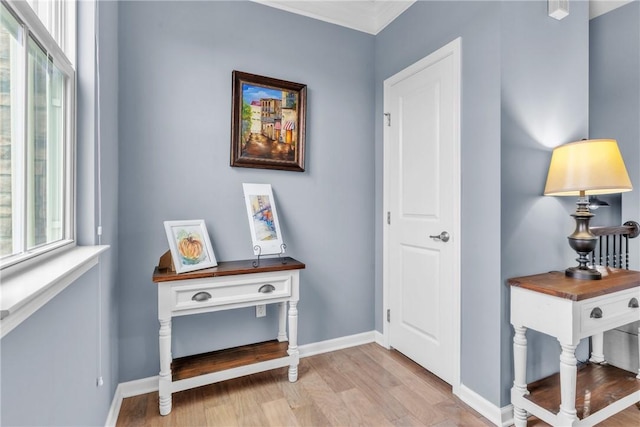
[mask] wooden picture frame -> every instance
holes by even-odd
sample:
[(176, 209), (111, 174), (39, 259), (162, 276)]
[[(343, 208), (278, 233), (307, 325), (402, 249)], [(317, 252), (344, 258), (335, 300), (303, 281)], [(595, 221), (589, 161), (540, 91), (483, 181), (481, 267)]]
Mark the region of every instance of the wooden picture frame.
[(284, 247), (275, 203), (271, 186), (270, 184), (259, 184), (243, 183), (243, 188), (247, 212), (251, 233), (254, 255), (269, 255), (280, 254), (284, 252)]
[(181, 273), (213, 267), (217, 266), (217, 262), (209, 237), (204, 220), (180, 220), (178, 221), (165, 221), (164, 224), (172, 258), (176, 273)]
[(294, 171), (304, 172), (305, 162), (306, 85), (233, 70), (231, 144), (231, 166)]

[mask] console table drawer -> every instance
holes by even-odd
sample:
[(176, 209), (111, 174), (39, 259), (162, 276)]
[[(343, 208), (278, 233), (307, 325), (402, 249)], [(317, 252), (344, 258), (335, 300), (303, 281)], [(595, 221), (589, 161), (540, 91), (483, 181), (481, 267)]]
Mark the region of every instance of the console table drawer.
[(629, 323), (640, 319), (640, 308), (637, 307), (640, 300), (640, 291), (633, 289), (624, 292), (620, 292), (610, 297), (603, 298), (598, 301), (591, 302), (582, 306), (581, 313), (581, 331), (586, 335), (607, 330), (619, 325)]
[(213, 306), (221, 306), (249, 302), (258, 302), (276, 299), (287, 298), (291, 296), (291, 276), (280, 276), (269, 279), (238, 281), (234, 283), (227, 281), (223, 283), (204, 283), (197, 286), (190, 285), (172, 287), (173, 299), (172, 311), (176, 311)]

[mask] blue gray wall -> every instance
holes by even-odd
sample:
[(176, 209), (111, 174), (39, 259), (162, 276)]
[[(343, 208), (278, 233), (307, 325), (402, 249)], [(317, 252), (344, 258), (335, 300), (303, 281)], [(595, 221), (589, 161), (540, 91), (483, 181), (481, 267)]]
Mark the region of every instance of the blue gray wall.
[(376, 36), (375, 70), (376, 118), (375, 122), (376, 172), (376, 303), (375, 308), (376, 330), (382, 330), (382, 207), (383, 152), (382, 129), (383, 81), (458, 37), (462, 37), (462, 132), (461, 136), (462, 198), (461, 208), (462, 256), (461, 262), (462, 310), (461, 377), (462, 383), (495, 404), (499, 404), (500, 356), (500, 238), (500, 102), (500, 2), (416, 2), (397, 19)]
[[(617, 138), (631, 180), (635, 191), (622, 194), (622, 214), (618, 213), (617, 221), (639, 220), (640, 216), (640, 139), (640, 1), (637, 0), (594, 19), (590, 21), (590, 108), (589, 129), (591, 138)], [(640, 239), (630, 240), (631, 251), (630, 268), (640, 269)], [(616, 196), (616, 206), (620, 205), (620, 196)]]
[[(118, 86), (117, 69), (117, 2), (106, 2), (100, 4), (102, 113), (103, 205), (102, 223), (104, 228), (102, 242), (112, 247), (101, 256), (100, 267), (94, 267), (2, 339), (0, 343), (1, 403), (0, 425), (9, 426), (63, 425), (68, 426), (100, 426), (104, 424), (118, 380), (118, 342), (116, 284), (118, 242), (117, 235), (118, 220), (117, 215), (118, 148), (117, 93), (113, 88)], [(79, 1), (79, 57), (83, 58), (79, 66), (78, 157), (82, 164), (78, 173), (78, 240), (87, 244), (98, 243), (94, 231), (97, 223), (95, 164), (97, 150), (94, 135), (93, 108), (95, 83), (93, 57), (93, 3)], [(97, 388), (96, 381), (101, 374), (105, 385)], [(101, 327), (99, 326), (98, 305), (102, 305)], [(99, 365), (99, 353), (102, 359), (102, 370)], [(98, 283), (101, 276), (100, 300)]]
[[(547, 17), (547, 2), (532, 2), (504, 2), (502, 14), (502, 113), (501, 122), (502, 136), (501, 256), (502, 262), (502, 354), (501, 407), (510, 402), (509, 391), (512, 384), (512, 330), (509, 320), (509, 290), (505, 284), (507, 278), (555, 270), (563, 270), (574, 263), (575, 256), (565, 238), (576, 225), (570, 215), (575, 209), (575, 198), (543, 197), (544, 188), (552, 149), (558, 145), (588, 137), (588, 4), (584, 2), (572, 2), (569, 16), (560, 21)], [(529, 330), (528, 337), (528, 380), (535, 380), (557, 371), (560, 348), (557, 340)], [(583, 348), (578, 350), (578, 358), (582, 360), (587, 356)]]
[[(157, 375), (159, 367), (158, 347), (157, 290), (150, 277), (159, 258), (168, 248), (162, 221), (204, 218), (218, 260), (253, 258), (241, 183), (246, 182), (272, 184), (288, 254), (307, 264), (301, 275), (301, 300), (299, 306), (299, 344), (305, 344), (373, 330), (374, 278), (374, 141), (372, 119), (374, 109), (373, 36), (249, 2), (158, 2), (121, 2), (119, 7), (120, 151), (119, 197), (120, 381), (127, 381)], [(231, 88), (233, 69), (308, 84), (306, 172), (302, 173), (229, 167)], [(274, 338), (277, 333), (276, 314), (270, 306), (266, 318), (256, 319), (253, 308), (174, 319), (173, 326), (173, 354), (177, 356)]]

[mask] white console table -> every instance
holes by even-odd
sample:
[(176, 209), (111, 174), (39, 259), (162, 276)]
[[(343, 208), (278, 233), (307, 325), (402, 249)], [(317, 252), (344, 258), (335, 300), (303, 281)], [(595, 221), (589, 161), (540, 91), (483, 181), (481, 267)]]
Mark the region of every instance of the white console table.
[[(515, 330), (514, 343), (514, 384), (511, 390), (511, 399), (514, 409), (515, 427), (526, 427), (528, 412), (554, 426), (592, 426), (640, 401), (640, 373), (632, 373), (606, 364), (603, 354), (603, 332), (640, 319), (640, 272), (608, 268), (603, 274), (602, 280), (580, 280), (566, 277), (564, 272), (554, 272), (510, 279), (511, 291), (511, 322)], [(526, 331), (527, 327), (557, 338), (561, 346), (559, 373), (530, 384), (526, 383), (527, 347)], [(582, 338), (591, 337), (592, 349), (590, 363), (578, 368), (574, 351)]]
[[(299, 298), (299, 271), (306, 266), (290, 257), (261, 259), (258, 265), (254, 267), (255, 260), (220, 262), (217, 267), (186, 273), (178, 274), (162, 265), (165, 255), (153, 275), (153, 280), (158, 286), (159, 347), (160, 361), (159, 386), (159, 408), (161, 416), (170, 414), (172, 406), (172, 393), (204, 385), (289, 365), (288, 377), (291, 382), (297, 381), (299, 356), (297, 341), (297, 305)], [(279, 303), (279, 330), (276, 340), (198, 355), (185, 357), (173, 360), (171, 352), (171, 329), (172, 317), (254, 306), (274, 303)], [(287, 316), (289, 335), (287, 339)]]

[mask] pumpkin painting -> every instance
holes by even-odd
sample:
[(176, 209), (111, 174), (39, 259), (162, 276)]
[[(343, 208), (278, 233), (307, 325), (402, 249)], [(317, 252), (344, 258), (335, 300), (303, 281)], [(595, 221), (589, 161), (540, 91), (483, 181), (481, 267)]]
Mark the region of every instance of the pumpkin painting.
[(190, 265), (197, 264), (203, 259), (204, 251), (204, 247), (201, 236), (194, 232), (188, 233), (183, 231), (177, 236), (178, 244), (178, 250), (184, 264), (188, 264)]

